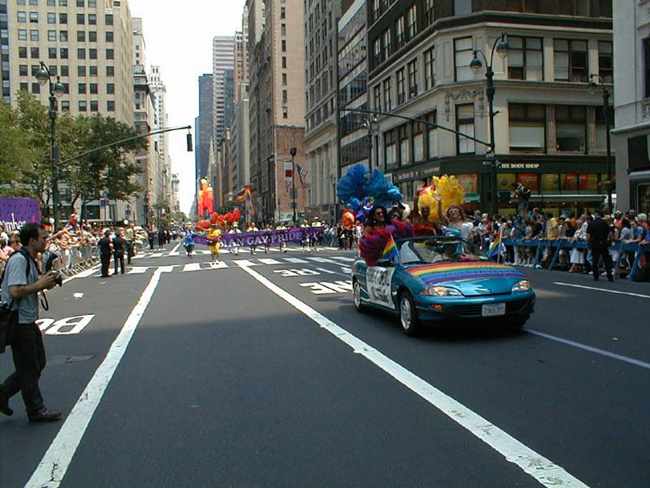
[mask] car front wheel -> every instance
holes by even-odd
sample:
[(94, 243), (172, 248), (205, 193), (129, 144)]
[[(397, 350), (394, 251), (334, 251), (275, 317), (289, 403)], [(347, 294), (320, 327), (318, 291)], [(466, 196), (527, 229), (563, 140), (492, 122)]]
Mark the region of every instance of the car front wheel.
[(362, 302), (361, 295), (361, 287), (358, 280), (355, 280), (354, 283), (353, 287), (354, 305), (357, 311), (362, 313), (365, 309), (365, 308)]
[(417, 315), (417, 311), (412, 297), (409, 292), (404, 292), (400, 295), (399, 304), (399, 308), (400, 322), (404, 333), (409, 336), (416, 336), (420, 332), (421, 326)]

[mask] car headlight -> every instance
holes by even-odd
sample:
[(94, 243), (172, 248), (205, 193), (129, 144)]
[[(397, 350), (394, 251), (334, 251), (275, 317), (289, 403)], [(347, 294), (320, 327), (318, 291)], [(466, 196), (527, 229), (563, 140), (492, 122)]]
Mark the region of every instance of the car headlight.
[(513, 285), (511, 292), (512, 290), (513, 294), (515, 292), (520, 292), (527, 291), (531, 290), (532, 286), (528, 280), (522, 280)]
[(462, 296), (461, 292), (454, 288), (445, 287), (441, 286), (428, 287), (428, 288), (421, 292), (421, 294), (431, 296), (439, 297), (458, 296)]

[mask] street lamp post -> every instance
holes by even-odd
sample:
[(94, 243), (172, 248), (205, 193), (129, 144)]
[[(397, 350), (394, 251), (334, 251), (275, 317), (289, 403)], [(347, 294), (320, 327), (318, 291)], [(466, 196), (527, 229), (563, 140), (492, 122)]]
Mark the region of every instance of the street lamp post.
[(56, 128), (57, 106), (57, 98), (61, 97), (65, 91), (64, 85), (60, 83), (60, 79), (58, 75), (53, 83), (53, 76), (43, 61), (40, 61), (40, 68), (35, 76), (39, 84), (42, 86), (49, 82), (49, 106), (50, 128), (51, 132), (50, 137), (51, 186), (54, 224), (55, 232), (60, 223), (60, 218), (59, 214), (60, 208), (60, 201), (58, 187), (58, 148), (56, 144)]
[(491, 163), (490, 206), (492, 216), (498, 212), (498, 204), (496, 196), (497, 182), (497, 174), (496, 145), (494, 127), (494, 97), (495, 93), (493, 63), (495, 51), (502, 59), (507, 56), (509, 48), (506, 39), (506, 33), (502, 33), (494, 42), (491, 50), (489, 62), (484, 52), (480, 49), (474, 51), (474, 56), (470, 63), (470, 68), (474, 74), (478, 74), (483, 66), (483, 62), (479, 59), (478, 54), (480, 54), (485, 62), (486, 68), (487, 89), (486, 93), (488, 101), (490, 139), (489, 140), (489, 149), (490, 153), (487, 156)]
[(297, 225), (296, 202), (296, 194), (295, 173), (296, 168), (295, 163), (295, 156), (297, 153), (297, 148), (291, 146), (290, 151), (292, 166), (292, 197), (293, 219), (294, 225)]
[(364, 118), (363, 127), (367, 129), (368, 133), (368, 145), (369, 149), (368, 158), (368, 168), (372, 171), (372, 161), (373, 143), (372, 139), (378, 123), (377, 117), (374, 114), (370, 117)]
[(606, 157), (608, 181), (607, 182), (607, 200), (610, 213), (613, 213), (613, 198), (612, 194), (613, 182), (612, 157), (611, 152), (611, 140), (610, 133), (611, 127), (610, 108), (609, 104), (610, 92), (605, 85), (603, 78), (598, 74), (590, 74), (588, 83), (590, 93), (595, 94), (599, 82), (602, 87), (603, 104), (602, 108), (606, 126)]

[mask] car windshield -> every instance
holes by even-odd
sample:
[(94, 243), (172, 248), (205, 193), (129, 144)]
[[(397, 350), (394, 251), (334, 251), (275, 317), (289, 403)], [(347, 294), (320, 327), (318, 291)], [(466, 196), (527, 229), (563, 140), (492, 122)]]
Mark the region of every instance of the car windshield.
[(447, 262), (472, 261), (489, 261), (489, 258), (481, 252), (479, 248), (473, 244), (458, 237), (448, 237), (431, 237), (411, 239), (401, 241), (396, 245), (399, 249), (399, 258), (402, 265), (406, 266), (420, 264), (429, 264)]

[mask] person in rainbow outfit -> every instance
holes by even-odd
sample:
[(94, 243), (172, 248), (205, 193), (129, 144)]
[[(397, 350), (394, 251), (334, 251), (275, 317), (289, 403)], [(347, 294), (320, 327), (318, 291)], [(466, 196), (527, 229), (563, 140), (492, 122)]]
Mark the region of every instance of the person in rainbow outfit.
[(216, 263), (219, 259), (220, 240), (221, 232), (218, 227), (217, 222), (211, 224), (208, 234), (209, 248), (211, 253), (212, 261)]

